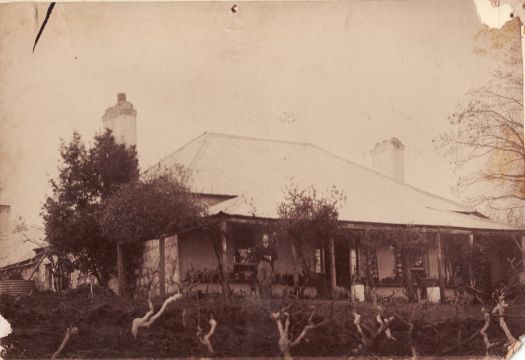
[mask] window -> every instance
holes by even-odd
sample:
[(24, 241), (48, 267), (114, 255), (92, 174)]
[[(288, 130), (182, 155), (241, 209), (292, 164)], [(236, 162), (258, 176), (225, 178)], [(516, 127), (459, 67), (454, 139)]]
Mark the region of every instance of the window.
[(358, 271), (357, 254), (356, 249), (351, 249), (350, 252), (350, 262), (351, 276), (353, 277), (358, 275)]
[(315, 264), (315, 273), (319, 273), (318, 274), (323, 272), (323, 249), (317, 248), (315, 250), (315, 258), (314, 256)]
[(235, 264), (250, 264), (255, 262), (253, 258), (253, 253), (252, 249), (246, 248), (237, 248), (235, 251), (235, 258), (234, 260)]

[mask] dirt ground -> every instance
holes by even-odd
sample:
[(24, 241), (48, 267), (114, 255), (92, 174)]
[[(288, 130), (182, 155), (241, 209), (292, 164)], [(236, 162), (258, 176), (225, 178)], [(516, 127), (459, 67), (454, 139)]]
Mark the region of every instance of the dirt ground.
[[(301, 344), (293, 348), (292, 354), (298, 356), (346, 356), (358, 353), (361, 342), (355, 326), (350, 303), (345, 301), (315, 301), (287, 303), (283, 301), (235, 300), (228, 304), (219, 299), (184, 299), (171, 303), (165, 313), (149, 328), (140, 328), (137, 340), (130, 333), (132, 319), (143, 316), (149, 310), (145, 302), (136, 303), (117, 297), (110, 290), (95, 288), (93, 299), (88, 287), (59, 294), (46, 292), (15, 298), (0, 294), (0, 314), (10, 322), (15, 331), (0, 342), (6, 349), (5, 358), (50, 358), (59, 346), (68, 326), (79, 327), (79, 333), (73, 336), (61, 356), (71, 358), (153, 357), (157, 358), (203, 356), (231, 357), (280, 356), (278, 342), (279, 336), (276, 324), (269, 312), (290, 304), (292, 336), (297, 336), (307, 323), (309, 315), (315, 310), (314, 323), (331, 316), (328, 324), (312, 330)], [(485, 356), (484, 340), (478, 333), (485, 323), (479, 305), (470, 306), (458, 313), (458, 307), (451, 305), (427, 305), (405, 304), (387, 307), (385, 317), (397, 315), (406, 320), (410, 318), (413, 307), (417, 306), (413, 319), (413, 343), (419, 355), (452, 355)], [(396, 318), (391, 322), (392, 340), (381, 334), (368, 351), (368, 355), (389, 356), (410, 356), (409, 325)], [(515, 305), (508, 311), (507, 322), (515, 337), (525, 333), (525, 320), (517, 318), (525, 316), (525, 307)], [(210, 312), (219, 323), (211, 340), (215, 353), (211, 354), (196, 336), (198, 322), (207, 331)], [(358, 304), (355, 309), (362, 317), (364, 331), (371, 334), (379, 328), (373, 306), (369, 304)], [(507, 339), (495, 319), (489, 327), (488, 334), (491, 342), (499, 342), (491, 350), (491, 354), (503, 354), (503, 343)], [(159, 309), (161, 302), (156, 302), (155, 309)]]

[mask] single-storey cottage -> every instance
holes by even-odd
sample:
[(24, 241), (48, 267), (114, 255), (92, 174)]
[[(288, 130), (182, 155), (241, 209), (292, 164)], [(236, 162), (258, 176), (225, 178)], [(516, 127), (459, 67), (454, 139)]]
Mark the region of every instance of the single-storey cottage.
[[(407, 184), (404, 179), (404, 146), (396, 137), (379, 143), (371, 151), (374, 171), (308, 143), (269, 140), (211, 133), (204, 133), (159, 162), (153, 168), (169, 168), (179, 163), (192, 173), (192, 192), (207, 205), (210, 223), (216, 224), (213, 228), (205, 227), (148, 241), (145, 245), (142, 268), (138, 269), (139, 290), (162, 295), (176, 290), (174, 285), (198, 269), (202, 289), (223, 291), (219, 279), (229, 283), (234, 292), (250, 294), (254, 287), (253, 280), (256, 265), (249, 254), (264, 232), (273, 233), (278, 222), (278, 206), (285, 199), (288, 186), (294, 184), (301, 188), (314, 187), (319, 193), (334, 187), (344, 192), (347, 201), (339, 210), (339, 230), (336, 236), (319, 242), (319, 246), (311, 251), (310, 267), (312, 271), (309, 293), (313, 296), (329, 294), (333, 295), (340, 289), (354, 289), (356, 284), (364, 284), (386, 294), (406, 287), (411, 293), (415, 286), (432, 289), (431, 297), (443, 300), (451, 296), (449, 290), (474, 279), (489, 288), (509, 277), (525, 253), (525, 232), (522, 228), (492, 220), (472, 208)], [(136, 110), (123, 93), (117, 95), (117, 104), (107, 109), (102, 119), (105, 127), (111, 129), (118, 141), (131, 146), (136, 144)], [(279, 237), (277, 246), (278, 259), (274, 263), (276, 292), (287, 291), (298, 282), (299, 265), (290, 242), (284, 237)], [(119, 293), (124, 287), (123, 243), (117, 247)]]
[[(174, 284), (196, 269), (201, 272), (201, 287), (220, 290), (217, 269), (220, 264), (234, 292), (249, 294), (253, 289), (253, 276), (255, 264), (248, 254), (264, 232), (272, 232), (272, 224), (278, 220), (277, 206), (284, 200), (288, 185), (293, 184), (303, 188), (311, 186), (321, 192), (334, 186), (346, 194), (346, 202), (339, 210), (339, 234), (312, 252), (312, 276), (309, 292), (312, 297), (324, 292), (333, 294), (338, 290), (365, 283), (386, 294), (404, 288), (420, 287), (423, 283), (439, 292), (432, 297), (443, 300), (452, 296), (450, 290), (458, 285), (476, 279), (492, 287), (513, 272), (510, 260), (521, 261), (525, 239), (523, 229), (489, 219), (472, 208), (404, 183), (404, 145), (395, 138), (378, 143), (372, 151), (375, 170), (367, 168), (308, 143), (269, 140), (211, 133), (204, 133), (159, 162), (155, 167), (164, 168), (179, 164), (189, 169), (192, 175), (192, 191), (208, 205), (209, 216), (220, 225), (220, 255), (211, 237), (216, 235), (197, 230), (150, 241), (146, 244), (140, 286), (161, 295), (174, 290)], [(298, 265), (289, 242), (279, 237), (277, 259), (274, 264), (275, 280), (274, 292), (288, 291), (297, 279)], [(491, 245), (491, 256), (475, 259), (473, 247), (480, 243)], [(398, 246), (400, 238), (417, 243), (416, 250), (404, 251)]]

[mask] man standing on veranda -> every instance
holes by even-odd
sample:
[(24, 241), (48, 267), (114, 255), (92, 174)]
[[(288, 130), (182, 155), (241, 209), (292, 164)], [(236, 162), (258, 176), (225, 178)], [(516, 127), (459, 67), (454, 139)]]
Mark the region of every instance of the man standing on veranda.
[(277, 253), (273, 246), (270, 245), (269, 235), (265, 233), (262, 238), (262, 245), (259, 245), (256, 249), (255, 255), (258, 262), (258, 280), (259, 294), (261, 298), (269, 298), (271, 294), (273, 275), (273, 263), (277, 258)]

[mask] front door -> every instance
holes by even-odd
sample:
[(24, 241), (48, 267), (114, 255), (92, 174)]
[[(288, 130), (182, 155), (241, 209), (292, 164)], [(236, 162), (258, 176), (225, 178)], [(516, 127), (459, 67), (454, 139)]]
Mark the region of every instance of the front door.
[(342, 239), (338, 241), (335, 241), (335, 253), (336, 275), (336, 282), (337, 286), (342, 287), (348, 288), (350, 285), (350, 246), (348, 241)]

